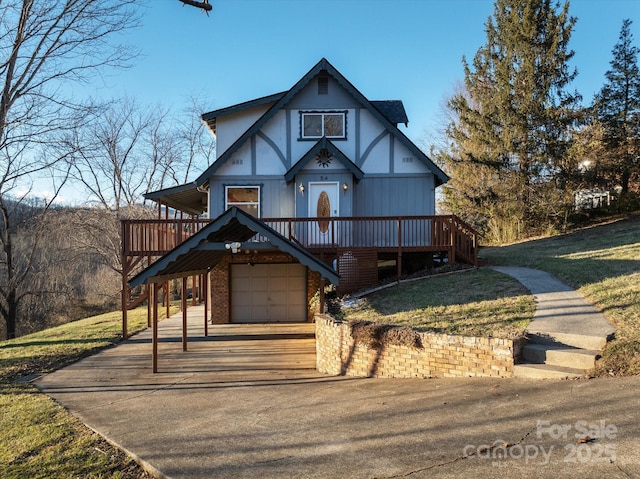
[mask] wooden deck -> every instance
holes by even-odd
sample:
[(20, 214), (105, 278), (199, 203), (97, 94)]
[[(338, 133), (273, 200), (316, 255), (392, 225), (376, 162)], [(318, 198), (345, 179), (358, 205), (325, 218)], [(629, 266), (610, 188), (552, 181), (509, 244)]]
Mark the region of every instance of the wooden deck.
[[(478, 265), (478, 232), (455, 216), (436, 216), (305, 218), (267, 218), (262, 221), (286, 238), (300, 245), (322, 260), (333, 264), (340, 275), (339, 295), (375, 285), (379, 279), (379, 260), (393, 258), (396, 265), (398, 279), (403, 273), (403, 256), (419, 253), (431, 253), (446, 257), (449, 263), (461, 262)], [(123, 220), (121, 224), (123, 273), (122, 278), (123, 338), (127, 338), (127, 311), (147, 299), (151, 293), (148, 285), (144, 290), (133, 292), (128, 285), (129, 280), (135, 272), (152, 263), (209, 224), (210, 220), (196, 219), (151, 219), (147, 220)], [(192, 304), (203, 300), (206, 304), (207, 275), (191, 278)], [(169, 315), (169, 283), (162, 284), (164, 302)], [(182, 281), (183, 297), (186, 297), (187, 279)], [(249, 241), (259, 242), (265, 240), (257, 235)]]
[[(412, 252), (441, 252), (447, 254), (450, 262), (462, 262), (477, 265), (478, 234), (474, 229), (453, 215), (442, 216), (376, 217), (297, 218), (267, 218), (262, 221), (288, 239), (297, 243), (317, 255), (334, 254), (341, 250), (374, 249), (379, 252), (393, 253)], [(208, 224), (210, 220), (165, 220), (122, 220), (122, 239), (123, 257), (153, 257), (162, 256)], [(262, 239), (256, 236), (251, 240), (258, 242)]]

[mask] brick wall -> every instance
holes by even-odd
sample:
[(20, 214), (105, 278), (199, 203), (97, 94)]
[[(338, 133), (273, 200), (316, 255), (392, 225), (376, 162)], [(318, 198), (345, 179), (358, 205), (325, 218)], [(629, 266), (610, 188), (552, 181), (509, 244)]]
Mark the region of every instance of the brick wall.
[[(292, 263), (297, 262), (292, 256), (285, 253), (275, 252), (269, 253), (252, 253), (248, 254), (240, 253), (228, 256), (223, 259), (211, 270), (210, 277), (211, 299), (211, 320), (213, 324), (225, 324), (230, 322), (230, 264), (235, 263)], [(315, 312), (312, 307), (312, 299), (319, 288), (321, 283), (319, 274), (307, 269), (307, 295), (308, 313), (307, 320), (311, 320)]]
[(466, 337), (431, 333), (419, 333), (423, 348), (414, 348), (406, 346), (386, 345), (377, 350), (355, 342), (351, 335), (350, 325), (345, 322), (339, 322), (326, 315), (315, 315), (317, 371), (327, 374), (368, 377), (392, 378), (467, 377), (508, 377), (513, 375), (514, 358), (519, 354), (521, 346), (520, 341), (507, 339)]

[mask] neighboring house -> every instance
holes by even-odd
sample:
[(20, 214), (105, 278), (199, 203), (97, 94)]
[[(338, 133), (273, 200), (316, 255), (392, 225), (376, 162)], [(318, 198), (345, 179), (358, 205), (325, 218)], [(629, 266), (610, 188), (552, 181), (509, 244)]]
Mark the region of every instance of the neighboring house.
[[(322, 303), (324, 279), (336, 285), (342, 293), (376, 284), (380, 262), (391, 263), (398, 276), (432, 264), (433, 256), (476, 263), (476, 233), (453, 216), (435, 216), (435, 189), (449, 177), (397, 127), (408, 122), (401, 100), (370, 101), (324, 58), (288, 90), (203, 114), (202, 119), (216, 138), (217, 158), (193, 183), (146, 194), (146, 198), (163, 206), (212, 221), (169, 220), (124, 223), (125, 288), (191, 275), (209, 275), (212, 319), (216, 323), (266, 321), (307, 321), (312, 319), (317, 292)], [(164, 255), (134, 278), (128, 278), (137, 258)]]

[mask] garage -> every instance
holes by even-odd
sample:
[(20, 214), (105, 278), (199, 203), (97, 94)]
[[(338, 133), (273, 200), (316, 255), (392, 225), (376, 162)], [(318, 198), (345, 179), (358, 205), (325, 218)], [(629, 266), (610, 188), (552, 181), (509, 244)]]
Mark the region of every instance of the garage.
[(307, 318), (307, 267), (297, 263), (277, 264), (231, 264), (231, 322), (238, 323), (277, 322), (305, 322)]

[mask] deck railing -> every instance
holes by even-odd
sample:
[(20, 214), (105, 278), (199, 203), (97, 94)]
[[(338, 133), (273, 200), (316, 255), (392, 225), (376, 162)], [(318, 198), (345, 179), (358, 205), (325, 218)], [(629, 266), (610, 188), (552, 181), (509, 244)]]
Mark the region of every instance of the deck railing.
[(159, 256), (163, 255), (171, 250), (208, 224), (211, 220), (203, 219), (192, 220), (176, 219), (148, 219), (139, 220), (122, 220), (122, 247), (124, 256)]
[[(461, 260), (477, 265), (478, 234), (471, 227), (453, 215), (442, 216), (369, 217), (293, 218), (272, 218), (260, 219), (266, 224), (290, 240), (314, 252), (348, 248), (374, 248), (380, 251), (447, 251), (451, 261)], [(210, 220), (123, 220), (122, 225), (123, 253), (127, 256), (161, 256), (172, 249), (208, 224)], [(262, 241), (256, 235), (252, 241)]]

